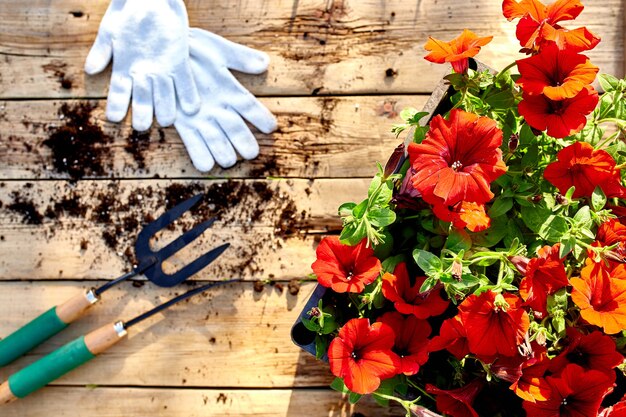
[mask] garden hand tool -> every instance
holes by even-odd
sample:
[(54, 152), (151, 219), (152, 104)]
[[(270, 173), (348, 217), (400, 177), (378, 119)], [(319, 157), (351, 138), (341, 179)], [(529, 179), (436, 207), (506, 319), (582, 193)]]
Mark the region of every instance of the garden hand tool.
[(173, 274), (166, 274), (162, 268), (162, 262), (167, 259), (197, 238), (209, 227), (213, 224), (215, 219), (207, 220), (188, 231), (163, 248), (157, 251), (150, 249), (149, 239), (179, 218), (194, 205), (200, 201), (203, 195), (199, 194), (182, 202), (163, 214), (159, 218), (145, 226), (138, 235), (135, 245), (136, 256), (139, 264), (131, 271), (95, 289), (90, 289), (49, 310), (0, 341), (0, 366), (5, 366), (59, 332), (84, 314), (86, 310), (99, 300), (100, 295), (115, 285), (132, 277), (143, 273), (149, 280), (159, 286), (166, 287), (171, 287), (184, 281), (209, 264), (222, 254), (230, 244), (224, 244), (204, 254)]
[(235, 150), (246, 160), (252, 159), (258, 156), (259, 148), (257, 141), (243, 119), (248, 121), (263, 133), (269, 133), (275, 130), (277, 126), (276, 120), (270, 111), (236, 80), (229, 69), (251, 74), (259, 74), (267, 70), (269, 59), (267, 54), (227, 40), (215, 34), (193, 27), (189, 33), (189, 42), (192, 70), (202, 101), (200, 111), (192, 115), (186, 114), (182, 105), (178, 107), (175, 126), (185, 145), (195, 167), (202, 172), (210, 171), (215, 163), (225, 168), (233, 166), (237, 160)]
[(95, 41), (85, 62), (85, 73), (94, 74), (103, 71), (112, 59), (113, 66), (107, 102), (106, 116), (109, 121), (120, 122), (126, 115), (132, 95), (132, 127), (140, 131), (147, 130), (152, 124), (153, 112), (161, 126), (168, 126), (174, 123), (176, 115), (176, 97), (178, 97), (179, 109), (184, 113), (192, 114), (198, 111), (200, 106), (200, 98), (193, 78), (189, 61), (188, 18), (183, 0), (112, 0), (103, 18)]
[(215, 286), (241, 280), (235, 279), (227, 281), (214, 282), (189, 291), (162, 304), (145, 313), (138, 316), (127, 322), (120, 321), (106, 325), (84, 336), (78, 338), (12, 375), (0, 387), (0, 405), (6, 404), (15, 400), (26, 396), (92, 359), (118, 342), (127, 335), (127, 330), (134, 325), (171, 306), (194, 295), (198, 294)]

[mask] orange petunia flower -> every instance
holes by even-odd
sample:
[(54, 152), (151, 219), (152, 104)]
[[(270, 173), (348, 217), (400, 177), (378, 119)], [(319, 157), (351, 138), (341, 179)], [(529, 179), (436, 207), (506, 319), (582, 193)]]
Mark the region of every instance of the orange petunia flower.
[(490, 290), (477, 295), (469, 295), (459, 306), (459, 313), (467, 334), (470, 352), (478, 356), (492, 356), (497, 354), (504, 356), (513, 356), (517, 354), (518, 350), (517, 346), (522, 342), (529, 328), (530, 323), (528, 314), (521, 308), (522, 300), (513, 294), (502, 294), (502, 299), (498, 301), (498, 295)]
[(382, 278), (382, 292), (384, 297), (393, 303), (397, 311), (403, 314), (411, 314), (420, 319), (424, 319), (442, 314), (446, 309), (449, 303), (441, 297), (440, 292), (441, 287), (438, 286), (424, 293), (419, 292), (421, 286), (427, 277), (419, 277), (415, 279), (415, 284), (411, 287), (408, 271), (404, 262), (397, 264), (393, 274), (385, 273)]
[(559, 189), (560, 193), (565, 194), (570, 187), (576, 187), (572, 198), (590, 197), (598, 185), (608, 197), (621, 197), (626, 196), (626, 189), (621, 184), (621, 179), (619, 171), (616, 167), (616, 163), (612, 156), (605, 151), (596, 149), (587, 142), (577, 142), (557, 152), (557, 161), (548, 165), (544, 171), (544, 178)]
[(473, 232), (479, 232), (485, 230), (491, 226), (491, 220), (486, 213), (484, 204), (479, 204), (471, 202), (462, 201), (451, 207), (440, 204), (433, 207), (433, 213), (441, 220), (452, 223), (456, 227), (461, 229), (466, 227)]
[(438, 115), (431, 120), (429, 133), (421, 144), (411, 143), (408, 148), (411, 164), (415, 172), (412, 178), (414, 187), (428, 204), (453, 206), (461, 202), (486, 203), (494, 197), (490, 189), (490, 183), (506, 172), (507, 168), (503, 161), (500, 147), (502, 143), (502, 132), (497, 126), (494, 120), (461, 110), (455, 109), (450, 112), (449, 120), (445, 120), (442, 116)]
[(481, 47), (489, 43), (493, 38), (493, 36), (479, 38), (475, 33), (465, 29), (460, 36), (448, 42), (435, 39), (431, 37), (423, 47), (428, 51), (432, 52), (424, 57), (425, 59), (434, 63), (442, 63), (449, 62), (456, 73), (466, 73), (469, 66), (469, 58), (475, 56), (479, 52)]
[(599, 68), (591, 64), (586, 56), (566, 51), (559, 51), (554, 44), (542, 49), (537, 55), (516, 61), (521, 77), (516, 81), (528, 95), (537, 95), (542, 94), (552, 100), (561, 100), (574, 97), (588, 85), (593, 83)]
[(526, 268), (526, 273), (520, 284), (519, 291), (520, 295), (525, 302), (524, 305), (531, 307), (539, 317), (545, 317), (547, 314), (547, 296), (568, 285), (567, 275), (563, 264), (563, 260), (559, 255), (560, 244), (552, 246), (545, 246), (538, 251), (538, 257), (530, 259)]
[(338, 293), (349, 292), (359, 293), (364, 290), (365, 286), (373, 282), (379, 275), (382, 269), (381, 262), (374, 255), (373, 248), (367, 247), (365, 239), (355, 246), (343, 245), (337, 236), (332, 236), (323, 238), (316, 251), (317, 259), (311, 266), (321, 286), (329, 287)]
[(546, 348), (537, 344), (536, 342), (532, 342), (533, 350), (532, 357), (524, 361), (521, 367), (521, 375), (519, 379), (513, 383), (509, 388), (514, 391), (516, 395), (524, 400), (532, 402), (539, 401), (545, 401), (551, 393), (551, 391), (545, 379), (545, 375), (550, 363)]
[[(626, 257), (626, 226), (616, 219), (609, 219), (600, 225), (596, 234), (596, 239), (591, 246), (599, 247), (603, 247), (616, 245), (610, 254), (600, 261), (608, 261), (613, 267), (622, 262)], [(594, 253), (590, 248), (588, 251), (588, 257), (594, 259)]]
[(523, 48), (529, 51), (538, 51), (547, 44), (552, 43), (556, 44), (560, 50), (567, 50), (577, 52), (593, 49), (601, 40), (584, 27), (572, 30), (568, 30), (560, 26), (558, 22), (575, 19), (582, 11), (584, 7), (579, 0), (559, 0), (547, 6), (537, 0), (521, 0), (518, 4), (517, 0), (504, 0), (502, 6), (504, 16), (510, 21), (517, 18), (521, 19), (517, 26), (516, 35)]
[(581, 272), (579, 278), (571, 278), (570, 282), (573, 287), (571, 297), (573, 302), (579, 307), (582, 318), (591, 324), (603, 328), (606, 334), (615, 334), (626, 329), (626, 265), (621, 264), (611, 271), (602, 263), (595, 263), (589, 258)]
[(587, 86), (574, 97), (558, 101), (552, 100), (542, 95), (536, 95), (534, 96), (524, 92), (523, 99), (518, 106), (518, 110), (520, 114), (530, 126), (538, 130), (543, 131), (547, 130), (547, 134), (556, 138), (564, 138), (580, 131), (585, 127), (587, 121), (586, 116), (594, 110), (599, 100), (597, 92), (590, 86)]
[(349, 320), (340, 330), (338, 336), (329, 344), (328, 355), (331, 372), (336, 376), (343, 379), (346, 386), (353, 392), (360, 394), (368, 394), (373, 392), (380, 386), (381, 380), (393, 377), (398, 373), (400, 365), (400, 358), (391, 350), (394, 344), (395, 335), (392, 329), (386, 324), (379, 322), (370, 325), (369, 319), (365, 318)]

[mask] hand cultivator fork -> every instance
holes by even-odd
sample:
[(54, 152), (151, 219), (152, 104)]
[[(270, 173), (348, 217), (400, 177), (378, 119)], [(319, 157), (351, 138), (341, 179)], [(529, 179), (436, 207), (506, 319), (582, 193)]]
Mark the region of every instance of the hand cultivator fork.
[[(229, 246), (228, 242), (202, 255), (173, 274), (166, 274), (162, 268), (162, 263), (194, 240), (213, 224), (215, 219), (207, 220), (188, 231), (163, 248), (157, 251), (150, 249), (150, 238), (179, 218), (201, 200), (203, 194), (198, 194), (167, 211), (156, 220), (145, 226), (138, 235), (135, 246), (138, 265), (131, 271), (97, 288), (90, 289), (47, 311), (10, 335), (0, 341), (0, 367), (8, 364), (62, 330), (85, 313), (94, 304), (98, 301), (104, 292), (121, 282), (142, 273), (152, 282), (161, 287), (171, 287), (184, 281), (217, 259)], [(0, 404), (4, 404), (25, 396), (91, 359), (104, 351), (126, 336), (128, 328), (181, 301), (215, 286), (236, 281), (232, 280), (210, 283), (182, 294), (127, 322), (120, 321), (105, 326), (71, 342), (11, 376), (0, 388)]]

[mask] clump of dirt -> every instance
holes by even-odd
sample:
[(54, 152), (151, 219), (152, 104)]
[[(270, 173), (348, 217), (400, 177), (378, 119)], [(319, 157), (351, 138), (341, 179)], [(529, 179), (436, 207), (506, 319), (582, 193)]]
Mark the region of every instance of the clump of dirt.
[(53, 167), (57, 172), (69, 174), (71, 180), (77, 180), (87, 176), (104, 176), (107, 168), (111, 165), (111, 160), (109, 144), (114, 140), (102, 131), (101, 127), (91, 122), (91, 114), (95, 106), (87, 102), (82, 102), (72, 105), (65, 103), (59, 109), (59, 119), (64, 123), (59, 127), (49, 127), (48, 138), (42, 143), (51, 149), (53, 157)]
[[(11, 195), (12, 199), (11, 203), (7, 205), (7, 209), (23, 216), (22, 221), (24, 224), (38, 225), (42, 224), (43, 220), (43, 216), (37, 209), (34, 204), (32, 200), (28, 200), (24, 199), (20, 193), (16, 192), (12, 192)], [(26, 186), (27, 189), (31, 187)]]

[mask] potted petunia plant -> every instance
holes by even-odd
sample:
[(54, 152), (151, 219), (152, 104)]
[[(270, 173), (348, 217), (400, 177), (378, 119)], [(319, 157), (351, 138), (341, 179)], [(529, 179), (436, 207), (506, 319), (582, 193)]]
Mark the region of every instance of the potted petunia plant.
[[(377, 172), (363, 201), (345, 203), (338, 209), (344, 224), (340, 236), (327, 236), (319, 243), (312, 268), (319, 284), (293, 329), (294, 341), (327, 362), (336, 378), (331, 386), (347, 394), (352, 402), (369, 393), (384, 406), (395, 400), (411, 415), (434, 416), (626, 416), (626, 374), (626, 190), (621, 169), (626, 166), (626, 80), (601, 74), (582, 52), (594, 48), (601, 40), (586, 28), (565, 28), (561, 22), (575, 19), (584, 9), (579, 0), (559, 0), (546, 6), (537, 0), (503, 0), (504, 18), (518, 20), (516, 34), (525, 55), (498, 73), (476, 66), (472, 58), (492, 40), (466, 30), (452, 42), (428, 38), (426, 60), (453, 66), (443, 88), (423, 113), (411, 108), (401, 112), (405, 123), (392, 127), (397, 135), (408, 132), (406, 140)], [(597, 79), (604, 93), (600, 95), (592, 85)]]

